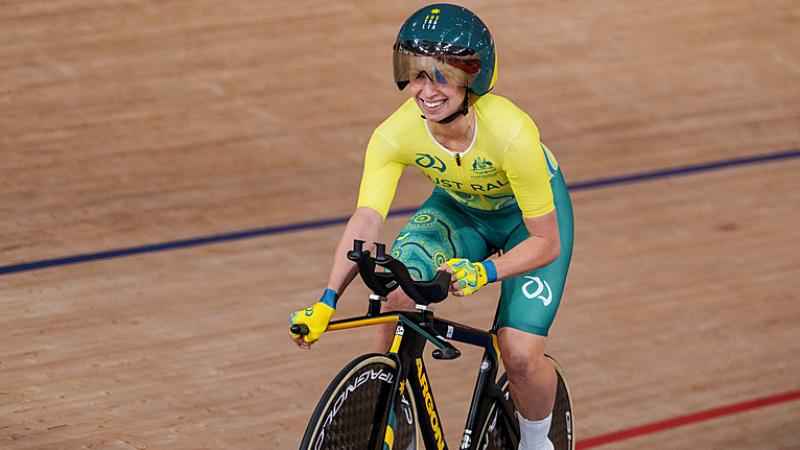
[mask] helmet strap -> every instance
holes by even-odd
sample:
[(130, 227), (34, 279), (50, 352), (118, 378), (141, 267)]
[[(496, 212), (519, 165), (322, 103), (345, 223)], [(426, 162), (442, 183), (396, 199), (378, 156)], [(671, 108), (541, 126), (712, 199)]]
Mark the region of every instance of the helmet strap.
[[(464, 100), (461, 108), (445, 118), (436, 122), (440, 124), (449, 124), (461, 115), (465, 116), (468, 114), (469, 102), (469, 90), (466, 90)], [(424, 115), (420, 115), (423, 119), (427, 119)]]

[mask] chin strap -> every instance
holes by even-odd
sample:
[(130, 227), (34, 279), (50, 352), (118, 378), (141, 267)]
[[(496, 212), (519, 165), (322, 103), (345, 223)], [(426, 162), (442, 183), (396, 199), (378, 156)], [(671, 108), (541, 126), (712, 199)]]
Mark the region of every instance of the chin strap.
[[(469, 91), (466, 91), (463, 103), (462, 104), (462, 108), (456, 111), (450, 115), (443, 119), (435, 122), (442, 124), (447, 124), (453, 121), (461, 115), (465, 116), (468, 114), (469, 102)], [(420, 118), (427, 119), (423, 114)]]

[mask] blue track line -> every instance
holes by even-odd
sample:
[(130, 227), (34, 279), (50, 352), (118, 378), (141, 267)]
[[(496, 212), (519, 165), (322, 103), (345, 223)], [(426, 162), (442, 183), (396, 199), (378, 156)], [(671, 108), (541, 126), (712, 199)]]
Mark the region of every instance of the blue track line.
[[(125, 248), (37, 261), (0, 266), (0, 275), (10, 274), (66, 265), (179, 249), (286, 233), (290, 233), (345, 224), (350, 217), (338, 217), (328, 219), (275, 226), (230, 233)], [(568, 186), (571, 192), (660, 179), (728, 168), (786, 160), (800, 157), (800, 150), (792, 150), (756, 156), (724, 160), (700, 164), (633, 174), (575, 183)], [(416, 211), (417, 207), (393, 210), (389, 212), (389, 217), (408, 215)]]

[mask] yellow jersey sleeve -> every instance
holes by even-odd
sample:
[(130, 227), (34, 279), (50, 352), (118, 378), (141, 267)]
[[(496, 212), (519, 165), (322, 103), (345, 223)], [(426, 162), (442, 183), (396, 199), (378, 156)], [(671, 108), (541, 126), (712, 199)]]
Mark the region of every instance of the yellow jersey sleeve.
[(518, 204), (525, 218), (539, 217), (549, 213), (555, 209), (552, 190), (550, 184), (550, 174), (544, 148), (541, 143), (538, 129), (533, 121), (527, 116), (521, 122), (520, 128), (516, 137), (510, 141), (505, 153), (502, 165), (505, 171)]
[(379, 212), (385, 220), (395, 194), (399, 179), (405, 167), (396, 148), (376, 130), (373, 134), (367, 147), (363, 172), (359, 190), (357, 207), (369, 207)]

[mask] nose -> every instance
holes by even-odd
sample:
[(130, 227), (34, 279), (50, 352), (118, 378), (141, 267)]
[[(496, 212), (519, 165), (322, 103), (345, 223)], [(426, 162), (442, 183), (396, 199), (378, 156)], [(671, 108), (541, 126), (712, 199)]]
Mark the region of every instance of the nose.
[(431, 96), (435, 95), (439, 92), (438, 83), (430, 79), (428, 76), (422, 77), (422, 83), (423, 83), (421, 92), (426, 96)]

